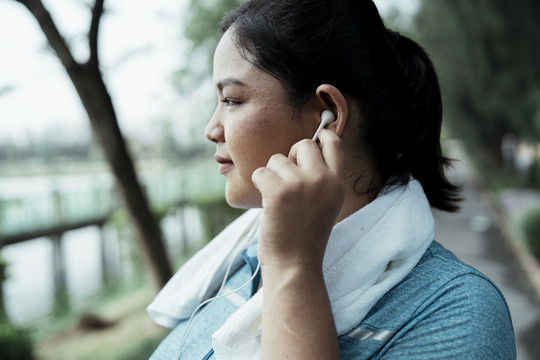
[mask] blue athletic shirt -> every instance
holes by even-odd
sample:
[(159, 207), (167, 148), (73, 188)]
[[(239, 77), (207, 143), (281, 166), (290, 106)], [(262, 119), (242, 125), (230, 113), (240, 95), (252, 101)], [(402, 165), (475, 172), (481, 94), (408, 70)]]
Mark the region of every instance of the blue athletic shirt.
[[(484, 359), (488, 360), (503, 359), (516, 359), (515, 338), (509, 310), (503, 295), (493, 282), (477, 270), (463, 263), (454, 255), (437, 242), (433, 242), (418, 263), (406, 277), (379, 300), (366, 316), (354, 329), (339, 337), (341, 359)], [(183, 346), (181, 359), (214, 359), (211, 338), (212, 334), (223, 325), (227, 318), (252, 296), (259, 286), (261, 276), (257, 276), (252, 283), (230, 296), (215, 301), (198, 312), (199, 316), (192, 323)], [(189, 322), (184, 321), (171, 331), (152, 355), (151, 360), (174, 359)], [(228, 290), (235, 289), (248, 281), (257, 267), (256, 243), (243, 252), (244, 265), (230, 277), (226, 284)]]

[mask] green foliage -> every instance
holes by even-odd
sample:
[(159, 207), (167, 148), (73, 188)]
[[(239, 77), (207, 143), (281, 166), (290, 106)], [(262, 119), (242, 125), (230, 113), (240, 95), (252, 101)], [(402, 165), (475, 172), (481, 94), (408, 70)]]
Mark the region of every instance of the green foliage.
[(531, 166), (527, 174), (527, 182), (533, 187), (540, 188), (540, 159), (537, 159)]
[(7, 278), (7, 274), (6, 269), (8, 265), (8, 263), (2, 255), (1, 251), (0, 254), (0, 286)]
[(488, 186), (490, 190), (497, 194), (506, 189), (513, 188), (526, 188), (532, 185), (527, 177), (517, 176), (512, 170), (490, 165), (483, 161), (482, 157), (476, 156), (471, 151), (470, 159), (479, 176), (481, 176), (482, 180)]
[(28, 332), (18, 328), (5, 319), (0, 319), (0, 344), (1, 358), (4, 360), (30, 360), (35, 358), (33, 352), (33, 343)]
[(242, 214), (246, 210), (233, 208), (226, 202), (225, 198), (216, 198), (210, 199), (203, 199), (195, 204), (200, 211), (204, 234), (203, 234), (205, 242), (209, 242), (213, 238), (235, 219)]
[(7, 261), (6, 261), (2, 255), (1, 250), (0, 253), (0, 322), (3, 319), (7, 321), (7, 316), (4, 301), (3, 288), (3, 284), (4, 282), (7, 278), (7, 273), (6, 269), (8, 265)]
[(174, 82), (180, 92), (190, 91), (204, 79), (211, 76), (212, 62), (213, 54), (222, 33), (219, 27), (219, 24), (224, 15), (241, 4), (246, 0), (191, 0), (188, 10), (189, 16), (184, 32), (185, 37), (190, 41), (191, 45), (190, 54), (191, 61), (177, 72)]
[(527, 246), (531, 252), (536, 258), (540, 260), (540, 208), (534, 208), (525, 214), (521, 223), (521, 228), (523, 232), (525, 242)]
[(221, 31), (219, 28), (219, 24), (224, 15), (241, 4), (246, 0), (208, 0), (204, 1), (198, 0), (191, 0), (189, 11), (191, 15), (185, 30), (185, 35), (191, 42), (194, 48), (204, 47), (208, 53), (213, 53), (218, 41), (221, 36)]
[(510, 132), (525, 140), (540, 140), (540, 127), (534, 124), (540, 107), (537, 101), (540, 89), (540, 34), (537, 30), (537, 16), (540, 12), (540, 3), (535, 0), (517, 0), (513, 2), (502, 0), (482, 0), (478, 1), (460, 0), (447, 1), (441, 0), (424, 1), (415, 21), (417, 36), (422, 44), (426, 45), (433, 58), (438, 69), (445, 98), (445, 105), (451, 130), (486, 157), (498, 164), (501, 135)]

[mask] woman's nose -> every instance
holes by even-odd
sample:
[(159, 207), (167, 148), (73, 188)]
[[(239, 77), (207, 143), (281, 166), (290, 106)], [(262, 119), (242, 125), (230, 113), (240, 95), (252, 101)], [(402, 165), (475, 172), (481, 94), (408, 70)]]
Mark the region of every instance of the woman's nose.
[(224, 130), (222, 125), (218, 120), (216, 114), (214, 114), (208, 123), (205, 128), (205, 134), (208, 140), (209, 140), (216, 143), (220, 142), (224, 142)]

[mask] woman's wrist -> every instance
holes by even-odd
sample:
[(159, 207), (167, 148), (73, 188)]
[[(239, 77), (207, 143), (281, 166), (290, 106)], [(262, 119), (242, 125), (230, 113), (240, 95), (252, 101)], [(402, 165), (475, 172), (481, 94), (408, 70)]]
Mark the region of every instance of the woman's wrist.
[(331, 359), (339, 359), (339, 349), (338, 340), (329, 299), (325, 284), (321, 265), (313, 263), (296, 263), (283, 266), (266, 265), (262, 267), (262, 272), (264, 293), (262, 342), (263, 346), (263, 358), (281, 359), (290, 358)]
[(302, 291), (300, 292), (310, 291), (307, 287), (314, 289), (317, 284), (325, 287), (324, 281), (324, 277), (322, 269), (322, 264), (311, 263), (305, 262), (290, 263), (279, 265), (274, 264), (270, 265), (261, 265), (262, 276), (262, 280), (265, 291)]

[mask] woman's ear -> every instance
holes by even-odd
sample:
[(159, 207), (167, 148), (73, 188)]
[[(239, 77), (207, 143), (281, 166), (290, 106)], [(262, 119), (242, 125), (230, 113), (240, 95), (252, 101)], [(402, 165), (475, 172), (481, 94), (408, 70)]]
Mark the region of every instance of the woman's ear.
[(344, 94), (334, 86), (327, 84), (322, 84), (317, 87), (316, 92), (316, 97), (321, 108), (321, 113), (325, 110), (329, 110), (333, 112), (336, 120), (331, 123), (326, 128), (335, 132), (339, 137), (342, 134), (348, 119), (348, 107)]

